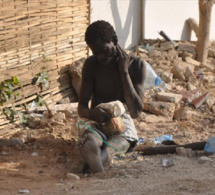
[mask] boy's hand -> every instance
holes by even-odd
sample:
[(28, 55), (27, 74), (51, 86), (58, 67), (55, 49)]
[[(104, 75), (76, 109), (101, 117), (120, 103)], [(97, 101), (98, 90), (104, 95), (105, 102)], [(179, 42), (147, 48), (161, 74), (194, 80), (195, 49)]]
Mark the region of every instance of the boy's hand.
[(129, 58), (130, 58), (128, 54), (118, 45), (117, 44), (116, 48), (119, 58), (119, 68), (120, 72), (127, 72), (128, 70), (129, 62)]
[(99, 123), (104, 123), (110, 120), (111, 119), (111, 115), (108, 109), (105, 109), (100, 107), (96, 107), (90, 110), (90, 120), (93, 120)]

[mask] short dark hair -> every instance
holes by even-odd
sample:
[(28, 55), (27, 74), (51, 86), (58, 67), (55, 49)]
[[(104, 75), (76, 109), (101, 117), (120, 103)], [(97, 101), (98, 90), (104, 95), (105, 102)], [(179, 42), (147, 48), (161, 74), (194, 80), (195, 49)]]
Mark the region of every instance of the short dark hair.
[(115, 31), (113, 27), (110, 23), (107, 22), (102, 20), (97, 20), (99, 21), (94, 22), (88, 26), (88, 27), (85, 34), (85, 40), (88, 45), (95, 43), (95, 42), (97, 39), (98, 38), (102, 39), (105, 43), (110, 43), (112, 40), (115, 45), (116, 45), (118, 41), (118, 39)]

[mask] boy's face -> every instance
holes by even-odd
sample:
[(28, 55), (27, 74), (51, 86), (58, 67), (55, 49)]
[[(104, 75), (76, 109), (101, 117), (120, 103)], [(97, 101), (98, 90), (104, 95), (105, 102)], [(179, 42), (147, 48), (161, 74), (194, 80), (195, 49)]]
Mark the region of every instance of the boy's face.
[(105, 64), (106, 64), (117, 54), (116, 49), (116, 47), (112, 41), (109, 43), (105, 43), (102, 39), (98, 38), (95, 42), (94, 44), (88, 45), (90, 49), (91, 49), (94, 56), (98, 59), (100, 63)]

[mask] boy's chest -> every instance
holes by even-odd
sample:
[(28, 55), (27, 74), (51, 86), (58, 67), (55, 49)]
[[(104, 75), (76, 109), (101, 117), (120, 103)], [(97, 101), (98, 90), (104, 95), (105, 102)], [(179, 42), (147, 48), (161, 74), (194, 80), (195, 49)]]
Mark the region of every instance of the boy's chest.
[(102, 95), (108, 95), (106, 96), (112, 95), (117, 96), (121, 96), (123, 92), (121, 75), (117, 67), (113, 67), (109, 68), (98, 68), (96, 71), (94, 79), (94, 89), (96, 93), (100, 93)]

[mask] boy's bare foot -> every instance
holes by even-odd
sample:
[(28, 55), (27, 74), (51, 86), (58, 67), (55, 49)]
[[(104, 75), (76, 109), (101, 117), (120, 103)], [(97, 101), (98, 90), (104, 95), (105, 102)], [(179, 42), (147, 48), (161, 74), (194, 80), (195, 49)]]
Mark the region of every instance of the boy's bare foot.
[(101, 158), (101, 150), (94, 138), (94, 136), (90, 133), (89, 133), (85, 135), (80, 142), (80, 150), (85, 160), (93, 173), (101, 172), (105, 171), (104, 170)]

